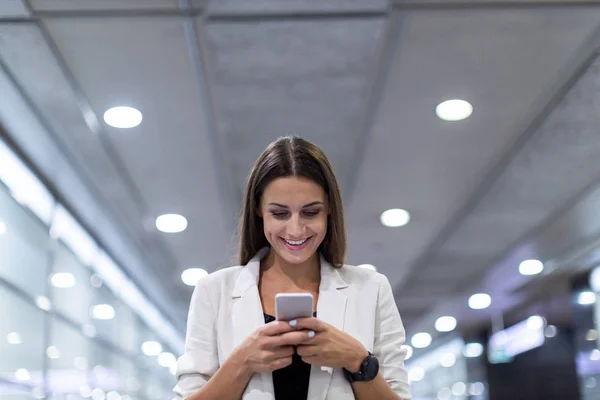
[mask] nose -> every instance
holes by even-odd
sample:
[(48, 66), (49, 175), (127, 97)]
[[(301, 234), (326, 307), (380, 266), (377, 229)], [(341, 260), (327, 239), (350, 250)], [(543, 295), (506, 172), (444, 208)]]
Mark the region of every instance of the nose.
[(305, 226), (303, 221), (299, 214), (293, 214), (291, 219), (290, 217), (289, 222), (287, 229), (290, 239), (301, 239), (305, 231)]

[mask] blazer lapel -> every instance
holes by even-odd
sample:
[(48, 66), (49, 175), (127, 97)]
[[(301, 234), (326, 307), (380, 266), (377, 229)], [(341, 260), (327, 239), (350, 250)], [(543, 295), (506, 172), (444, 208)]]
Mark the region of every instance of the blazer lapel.
[[(234, 302), (232, 308), (232, 313), (234, 332), (234, 339), (233, 348), (237, 347), (249, 336), (255, 331), (264, 325), (264, 317), (258, 287), (261, 260), (268, 250), (266, 247), (258, 253), (247, 265), (242, 268), (236, 282), (232, 295)], [(249, 395), (249, 398), (274, 399), (274, 390), (272, 377), (272, 373), (260, 373), (260, 379), (251, 379), (246, 389), (245, 393)]]
[[(341, 277), (337, 269), (327, 262), (321, 256), (321, 281), (319, 289), (319, 295), (317, 307), (317, 318), (325, 322), (342, 331), (344, 330), (344, 323), (347, 297), (341, 289), (349, 286)], [(309, 389), (307, 398), (311, 399), (324, 400), (327, 394), (333, 373), (333, 369), (328, 367), (312, 365), (311, 369)]]

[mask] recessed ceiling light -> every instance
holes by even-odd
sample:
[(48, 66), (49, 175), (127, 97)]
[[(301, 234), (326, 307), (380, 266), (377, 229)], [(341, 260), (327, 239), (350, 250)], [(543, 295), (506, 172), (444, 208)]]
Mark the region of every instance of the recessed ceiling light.
[(464, 100), (456, 99), (451, 99), (438, 104), (435, 110), (436, 115), (441, 119), (447, 121), (453, 122), (463, 120), (472, 115), (473, 109), (472, 105), (468, 102)]
[(184, 231), (187, 227), (187, 222), (186, 218), (181, 215), (175, 214), (166, 214), (159, 216), (156, 220), (156, 226), (159, 231), (167, 233), (178, 233)]
[(584, 291), (579, 293), (577, 301), (579, 305), (590, 305), (595, 303), (596, 301), (596, 296), (594, 292), (588, 291)]
[(410, 222), (410, 216), (409, 212), (403, 209), (390, 209), (383, 212), (380, 217), (380, 220), (383, 225), (389, 227), (400, 227), (405, 225)]
[(43, 296), (38, 296), (35, 301), (37, 306), (42, 310), (47, 311), (49, 311), (51, 308), (51, 303), (49, 299), (47, 297)]
[(410, 382), (416, 382), (420, 381), (424, 378), (425, 374), (425, 370), (421, 367), (416, 367), (410, 368), (408, 372), (408, 377)]
[(600, 350), (596, 349), (593, 349), (590, 355), (590, 360), (595, 361), (599, 361), (600, 359)]
[(53, 359), (59, 359), (60, 357), (60, 353), (59, 349), (55, 346), (49, 346), (46, 350), (46, 354), (48, 358)]
[(5, 222), (1, 221), (0, 222), (0, 235), (4, 235), (6, 232), (6, 226)]
[(466, 391), (466, 387), (465, 383), (461, 382), (457, 382), (452, 385), (452, 394), (457, 397), (460, 397), (464, 395)]
[(484, 383), (480, 382), (475, 382), (470, 384), (469, 385), (468, 393), (472, 396), (480, 396), (484, 393), (485, 389)]
[(587, 333), (585, 339), (587, 341), (596, 341), (598, 338), (598, 331), (594, 329), (590, 329)]
[(207, 276), (209, 274), (206, 270), (199, 268), (190, 268), (183, 271), (181, 275), (181, 280), (182, 278), (183, 283), (189, 286), (196, 286), (199, 280)]
[(482, 344), (478, 343), (470, 343), (466, 344), (463, 350), (463, 354), (467, 357), (469, 358), (473, 358), (481, 356), (483, 352), (483, 348)]
[(138, 110), (131, 107), (121, 106), (119, 107), (114, 107), (107, 110), (104, 114), (104, 121), (109, 125), (116, 128), (121, 128), (123, 129), (136, 127), (141, 123), (142, 119), (142, 113)]
[(536, 275), (540, 273), (544, 270), (544, 266), (542, 262), (538, 260), (533, 259), (531, 260), (526, 260), (520, 263), (519, 270), (520, 274), (528, 276), (531, 275)]
[(65, 272), (59, 272), (61, 273), (56, 273), (52, 275), (50, 280), (52, 285), (57, 288), (72, 288), (75, 284), (75, 279), (73, 274)]
[(450, 316), (443, 316), (439, 318), (438, 318), (435, 323), (435, 329), (440, 332), (449, 332), (453, 331), (456, 327), (457, 326), (457, 322), (455, 318)]
[(31, 379), (31, 377), (29, 371), (26, 369), (21, 368), (21, 369), (16, 370), (15, 375), (16, 380), (21, 381), (27, 381)]
[(412, 347), (408, 345), (403, 345), (402, 344), (401, 349), (404, 349), (406, 352), (405, 360), (407, 360), (411, 358), (414, 352)]
[(411, 342), (412, 346), (416, 348), (424, 348), (428, 347), (431, 343), (432, 342), (432, 338), (430, 334), (423, 332), (419, 333), (417, 333), (412, 337)]
[(492, 300), (490, 296), (488, 294), (482, 293), (478, 293), (471, 296), (468, 301), (468, 304), (471, 309), (478, 310), (484, 309), (488, 308), (491, 304)]
[(106, 400), (121, 400), (121, 397), (118, 392), (114, 391), (111, 391), (106, 394)]
[(112, 320), (115, 316), (115, 312), (114, 308), (110, 305), (106, 304), (100, 304), (94, 305), (91, 309), (91, 314), (92, 318), (99, 320)]
[(362, 264), (357, 266), (360, 268), (367, 269), (373, 271), (377, 271), (376, 267), (374, 265), (368, 264)]
[(166, 352), (164, 352), (159, 355), (157, 360), (159, 365), (163, 367), (168, 368), (177, 363), (177, 361), (175, 357), (172, 353)]
[(456, 356), (452, 353), (445, 353), (440, 359), (440, 365), (441, 365), (446, 368), (449, 368), (455, 365), (456, 361)]
[(553, 325), (548, 325), (544, 331), (545, 337), (550, 338), (552, 338), (556, 336), (557, 334), (557, 327)]
[(162, 351), (162, 347), (161, 344), (155, 341), (147, 341), (142, 344), (142, 351), (145, 355), (150, 356), (155, 356), (159, 355)]
[(22, 344), (22, 340), (21, 335), (17, 332), (11, 332), (7, 334), (7, 340), (8, 344), (13, 345), (17, 345)]

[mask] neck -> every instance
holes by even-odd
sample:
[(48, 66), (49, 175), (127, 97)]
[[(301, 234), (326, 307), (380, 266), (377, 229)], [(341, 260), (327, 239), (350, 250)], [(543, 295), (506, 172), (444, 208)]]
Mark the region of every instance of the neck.
[(320, 258), (317, 252), (305, 262), (300, 264), (292, 264), (287, 262), (277, 255), (276, 251), (270, 251), (262, 263), (263, 267), (262, 273), (271, 277), (275, 277), (282, 281), (285, 286), (294, 286), (300, 288), (309, 290), (319, 286), (320, 280)]

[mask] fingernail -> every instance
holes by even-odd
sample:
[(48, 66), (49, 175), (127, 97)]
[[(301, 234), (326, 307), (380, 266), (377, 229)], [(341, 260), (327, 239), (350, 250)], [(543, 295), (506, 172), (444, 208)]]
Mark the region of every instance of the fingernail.
[(309, 331), (308, 333), (308, 337), (311, 338), (315, 336), (315, 332), (313, 331)]
[(297, 325), (297, 321), (295, 320), (293, 320), (289, 322), (290, 326), (294, 327), (295, 326)]

